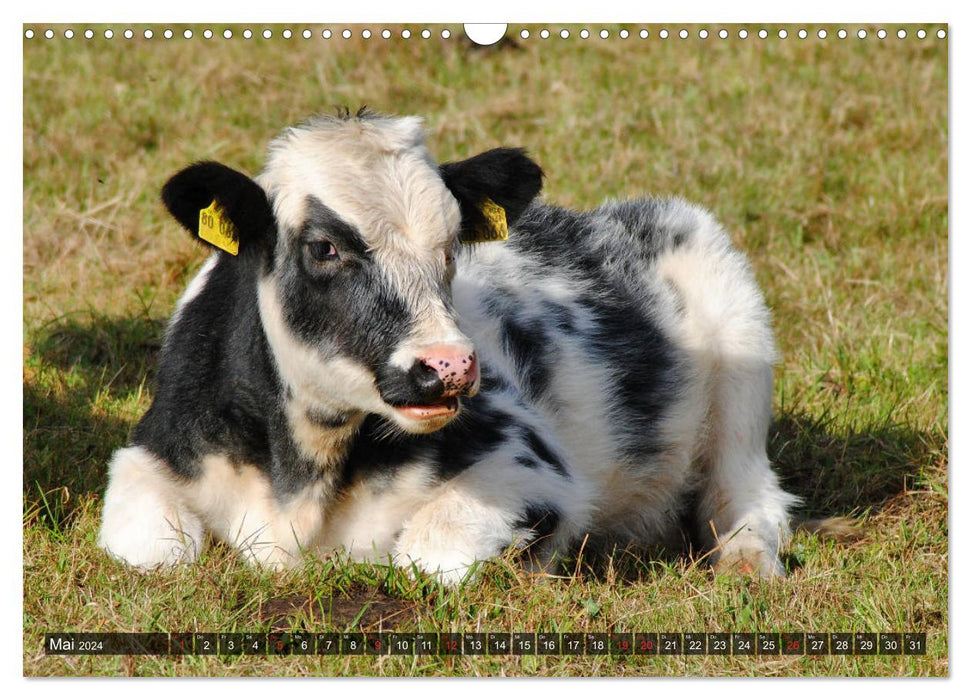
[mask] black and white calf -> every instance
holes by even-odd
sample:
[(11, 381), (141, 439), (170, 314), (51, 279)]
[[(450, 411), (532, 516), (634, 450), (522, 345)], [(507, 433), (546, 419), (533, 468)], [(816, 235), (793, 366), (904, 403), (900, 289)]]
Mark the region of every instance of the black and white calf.
[[(307, 552), (323, 555), (343, 547), (352, 557), (417, 566), (450, 582), (460, 581), (471, 565), (513, 546), (527, 550), (532, 567), (547, 568), (585, 537), (646, 544), (672, 541), (690, 506), (697, 532), (721, 566), (765, 576), (784, 573), (777, 554), (788, 534), (788, 507), (796, 500), (781, 489), (765, 455), (775, 354), (767, 309), (746, 261), (708, 212), (677, 199), (625, 201), (580, 214), (535, 202), (543, 173), (521, 150), (500, 149), (439, 167), (425, 149), (421, 120), (363, 114), (319, 118), (286, 131), (270, 145), (267, 166), (254, 180), (217, 163), (198, 163), (173, 176), (162, 193), (169, 211), (189, 232), (198, 233), (201, 212), (215, 202), (235, 230), (238, 256), (215, 250), (179, 301), (165, 336), (153, 404), (111, 463), (99, 544), (112, 555), (142, 569), (194, 560), (210, 532), (256, 563), (285, 566)], [(509, 226), (508, 241), (463, 245), (482, 226), (501, 227), (503, 214)]]

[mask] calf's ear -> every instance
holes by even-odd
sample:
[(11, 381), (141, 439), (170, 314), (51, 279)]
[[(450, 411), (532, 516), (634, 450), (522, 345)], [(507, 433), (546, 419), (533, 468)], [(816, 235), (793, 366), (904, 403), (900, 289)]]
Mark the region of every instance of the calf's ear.
[(275, 229), (275, 221), (270, 204), (263, 189), (249, 177), (222, 164), (210, 161), (192, 164), (171, 177), (162, 189), (163, 202), (173, 217), (200, 241), (212, 247), (224, 249), (233, 254), (258, 248), (273, 241)]
[(497, 148), (462, 161), (442, 164), (440, 170), (443, 181), (459, 202), (462, 215), (462, 230), (459, 238), (465, 241), (479, 240), (477, 231), (494, 228), (493, 204), (503, 208), (506, 224), (511, 227), (541, 190), (543, 173), (540, 167), (528, 157), (523, 149)]

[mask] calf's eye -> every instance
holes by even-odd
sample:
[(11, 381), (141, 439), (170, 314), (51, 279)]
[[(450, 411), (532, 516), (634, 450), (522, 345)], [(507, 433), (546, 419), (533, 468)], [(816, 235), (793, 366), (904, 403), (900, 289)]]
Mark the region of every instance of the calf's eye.
[(338, 251), (334, 245), (328, 241), (312, 241), (307, 244), (307, 249), (312, 260), (316, 263), (325, 263), (339, 259)]

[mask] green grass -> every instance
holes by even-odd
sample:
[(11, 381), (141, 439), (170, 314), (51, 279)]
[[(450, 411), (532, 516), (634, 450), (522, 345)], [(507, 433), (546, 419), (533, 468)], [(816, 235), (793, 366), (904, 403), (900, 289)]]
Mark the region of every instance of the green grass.
[[(480, 50), (454, 38), (398, 40), (329, 39), (276, 39), (224, 40), (142, 39), (80, 38), (24, 41), (24, 674), (29, 675), (621, 675), (948, 675), (947, 41), (913, 34), (858, 40), (849, 24), (850, 39), (806, 39), (756, 39), (696, 39), (648, 39), (597, 39), (538, 38)], [(215, 545), (192, 567), (139, 576), (108, 560), (95, 546), (107, 461), (151, 401), (152, 370), (165, 318), (203, 255), (165, 215), (157, 194), (166, 177), (190, 161), (212, 157), (251, 174), (260, 167), (266, 143), (281, 127), (340, 104), (427, 117), (431, 151), (440, 160), (461, 158), (498, 145), (525, 145), (546, 171), (545, 199), (581, 209), (611, 198), (649, 193), (681, 195), (711, 208), (750, 256), (773, 312), (780, 352), (770, 454), (787, 488), (802, 497), (808, 515), (859, 514), (867, 525), (861, 541), (845, 545), (798, 535), (789, 554), (790, 576), (772, 583), (714, 576), (701, 560), (622, 553), (597, 563), (581, 558), (562, 579), (532, 580), (507, 560), (484, 564), (477, 584), (452, 591), (382, 566), (313, 561), (294, 571), (269, 573), (246, 568), (229, 550)], [(390, 624), (400, 631), (926, 631), (926, 657), (381, 657), (45, 657), (42, 634), (53, 631), (227, 632), (289, 627), (321, 631), (390, 623), (370, 621), (374, 596), (402, 601)]]

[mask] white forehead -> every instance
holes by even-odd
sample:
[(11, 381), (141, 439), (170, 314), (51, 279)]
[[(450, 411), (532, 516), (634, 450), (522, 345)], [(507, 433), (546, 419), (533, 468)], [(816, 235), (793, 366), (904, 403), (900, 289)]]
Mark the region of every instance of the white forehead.
[(267, 164), (257, 180), (274, 203), (274, 211), (281, 228), (298, 229), (304, 222), (308, 197), (315, 197), (360, 231), (370, 246), (380, 248), (401, 238), (423, 246), (445, 246), (457, 230), (461, 219), (458, 203), (441, 181), (436, 164), (426, 149), (423, 123), (419, 117), (388, 117), (367, 115), (362, 117), (318, 117), (302, 125), (288, 129), (270, 144)]

